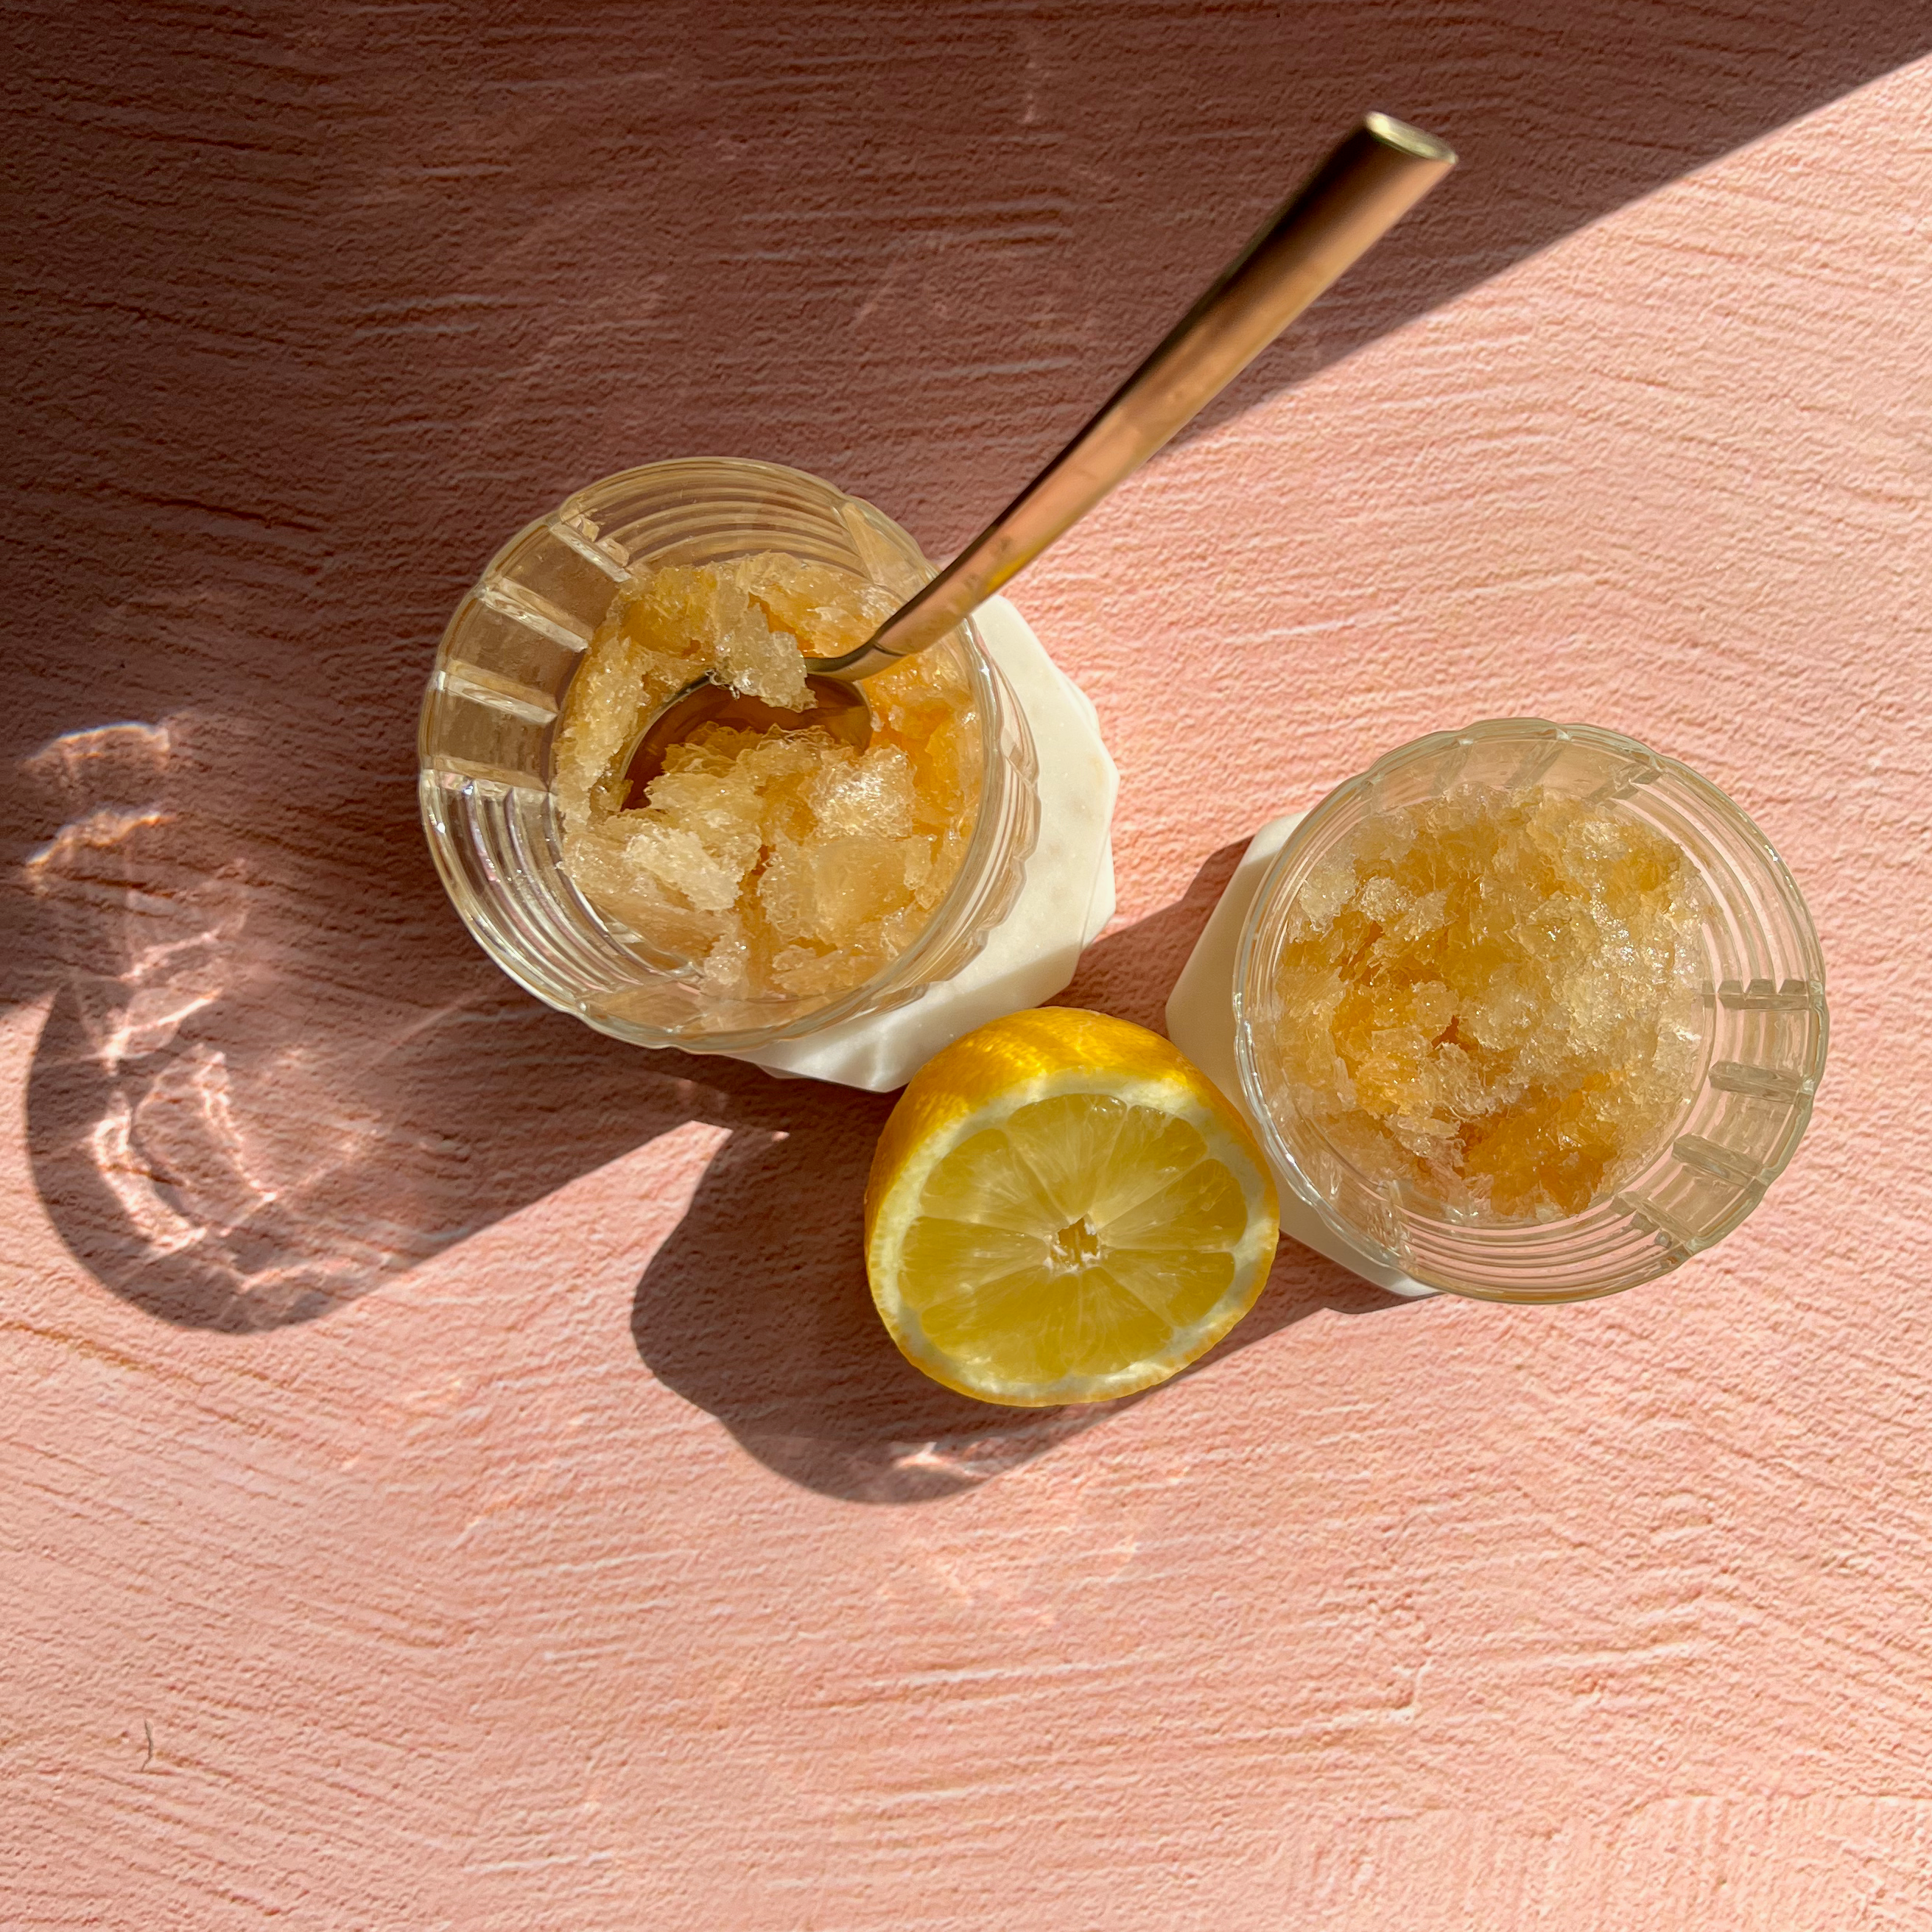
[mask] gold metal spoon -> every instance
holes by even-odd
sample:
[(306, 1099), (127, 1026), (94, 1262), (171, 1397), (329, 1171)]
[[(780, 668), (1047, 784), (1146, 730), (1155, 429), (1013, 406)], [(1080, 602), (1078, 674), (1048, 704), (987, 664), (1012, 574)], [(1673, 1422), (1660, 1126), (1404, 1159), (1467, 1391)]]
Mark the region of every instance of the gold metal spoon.
[(1102, 408), (1004, 512), (863, 644), (838, 658), (806, 659), (812, 706), (798, 712), (782, 712), (706, 677), (679, 693), (650, 722), (628, 764), (627, 802), (640, 805), (668, 748), (705, 722), (823, 728), (861, 749), (870, 738), (870, 716), (859, 682), (938, 640), (998, 591), (1172, 438), (1451, 169), (1457, 158), (1443, 142), (1393, 117), (1372, 112), (1336, 147), (1299, 192), (1284, 204)]

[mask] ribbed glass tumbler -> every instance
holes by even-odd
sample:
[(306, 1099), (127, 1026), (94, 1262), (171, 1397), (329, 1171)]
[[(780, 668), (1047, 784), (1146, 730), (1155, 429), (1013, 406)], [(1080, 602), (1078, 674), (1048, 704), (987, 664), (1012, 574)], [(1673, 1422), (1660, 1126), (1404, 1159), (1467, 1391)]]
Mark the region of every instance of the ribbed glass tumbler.
[(872, 506), (803, 472), (752, 460), (707, 459), (652, 464), (593, 483), (509, 540), (459, 605), (440, 644), (421, 713), (419, 800), (430, 849), (452, 902), (474, 936), (506, 973), (538, 998), (604, 1032), (643, 1045), (737, 1053), (802, 1039), (902, 1006), (965, 967), (1012, 907), (1038, 832), (1037, 760), (1025, 715), (970, 621), (932, 649), (950, 655), (971, 690), (983, 751), (978, 816), (958, 878), (909, 946), (863, 984), (844, 993), (721, 1000), (705, 991), (695, 964), (664, 958), (590, 906), (562, 868), (550, 781), (552, 734), (569, 684), (592, 634), (639, 566), (706, 563), (770, 550), (840, 568), (907, 596), (932, 569), (907, 532)]
[[(1738, 1227), (1792, 1158), (1808, 1124), (1825, 1062), (1828, 1030), (1823, 962), (1810, 918), (1789, 871), (1762, 832), (1729, 798), (1693, 771), (1617, 733), (1592, 727), (1510, 718), (1427, 736), (1393, 752), (1328, 796), (1294, 829), (1275, 860), (1249, 912), (1236, 973), (1236, 1047), (1243, 1092), (1282, 1178), (1334, 1227), (1418, 1282), (1464, 1295), (1517, 1302), (1576, 1300), (1622, 1290), (1669, 1272)], [(1577, 800), (1602, 802), (1663, 834), (1686, 855), (1703, 888), (1701, 1061), (1696, 1080), (1675, 1126), (1642, 1170), (1581, 1214), (1538, 1222), (1499, 1224), (1451, 1214), (1407, 1184), (1370, 1178), (1344, 1158), (1304, 1114), (1269, 1040), (1282, 1020), (1277, 983), (1292, 908), (1304, 884), (1367, 818), (1444, 794), (1460, 784), (1512, 790), (1534, 784)]]

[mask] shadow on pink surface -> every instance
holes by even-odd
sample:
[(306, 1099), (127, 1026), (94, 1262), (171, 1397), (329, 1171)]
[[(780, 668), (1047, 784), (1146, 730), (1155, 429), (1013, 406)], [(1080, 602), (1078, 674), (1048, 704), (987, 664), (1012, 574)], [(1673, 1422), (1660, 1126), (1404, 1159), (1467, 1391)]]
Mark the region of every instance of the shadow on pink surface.
[[(1457, 143), (1464, 169), (1226, 400), (1230, 410), (1299, 379), (1587, 221), (1932, 46), (1932, 8), (1889, 0), (1708, 11), (1655, 0), (1587, 0), (1557, 16), (1534, 0), (1448, 15), (1423, 0), (1296, 10), (759, 4), (602, 8), (592, 31), (532, 37), (520, 10), (265, 6), (230, 25), (122, 6), (14, 8), (1, 32), (21, 88), (14, 214), (33, 274), (15, 296), (4, 352), (24, 434), (4, 449), (11, 576), (5, 815), (22, 892), (7, 922), (0, 998), (53, 998), (28, 1096), (36, 1180), (71, 1251), (111, 1289), (164, 1320), (231, 1332), (310, 1319), (682, 1122), (710, 1120), (734, 1136), (639, 1294), (646, 1359), (781, 1466), (847, 1493), (894, 1481), (887, 1444), (970, 1438), (863, 1354), (882, 1340), (846, 1276), (778, 1236), (804, 1192), (850, 1258), (858, 1180), (883, 1103), (784, 1086), (722, 1062), (643, 1056), (532, 1005), (477, 953), (443, 902), (416, 825), (411, 722), (433, 640), (466, 582), (504, 535), (587, 478), (632, 462), (714, 448), (769, 456), (836, 478), (905, 519), (936, 554), (962, 538), (1078, 422), (1308, 163), (1369, 103), (1406, 112)], [(1192, 896), (1094, 948), (1070, 998), (1151, 1018), (1198, 923)], [(662, 1311), (682, 1294), (720, 1321), (748, 1274), (776, 1319), (821, 1324), (737, 1383)], [(1266, 1306), (1348, 1296), (1347, 1278), (1311, 1261)], [(811, 1373), (849, 1378), (822, 1406), (800, 1393)]]
[[(763, 1166), (789, 1178), (740, 1214), (740, 1228), (768, 1221), (780, 1247), (857, 1249), (849, 1228), (817, 1230), (809, 1168), (842, 1160), (860, 1178), (890, 1100), (766, 1074), (717, 1058), (636, 1050), (531, 1002), (470, 944), (442, 899), (414, 830), (387, 867), (422, 875), (370, 934), (353, 869), (308, 864), (268, 839), (236, 838), (236, 748), (190, 716), (157, 726), (123, 724), (68, 736), (32, 761), (31, 772), (65, 808), (67, 824), (25, 868), (42, 935), (60, 969), (29, 1080), (28, 1138), (40, 1194), (70, 1250), (106, 1285), (166, 1321), (236, 1333), (311, 1318), (596, 1167), (691, 1120), (724, 1126), (737, 1136), (714, 1178), (747, 1171), (748, 1148), (772, 1145)], [(1091, 948), (1067, 997), (1158, 1026), (1166, 992), (1238, 856), (1233, 847), (1213, 856), (1180, 901)], [(736, 1238), (713, 1240), (708, 1266), (729, 1276)]]
[[(428, 1006), (317, 988), (299, 941), (316, 901), (301, 892), (251, 898), (245, 872), (195, 853), (192, 821), (166, 808), (94, 805), (33, 863), (44, 908), (92, 964), (68, 974), (41, 1037), (28, 1098), (37, 1184), (74, 1254), (107, 1286), (165, 1321), (236, 1333), (310, 1318), (438, 1252), (491, 1214), (481, 1204), (536, 1199), (604, 1160), (694, 1119), (730, 1130), (681, 1220), (638, 1286), (632, 1328), (640, 1357), (661, 1382), (716, 1417), (748, 1450), (792, 1480), (851, 1500), (926, 1501), (981, 1481), (1103, 1420), (1112, 1411), (1006, 1412), (957, 1396), (919, 1375), (895, 1351), (872, 1311), (862, 1261), (862, 1198), (872, 1150), (892, 1097), (771, 1077), (735, 1063), (681, 1054), (641, 1054), (530, 1004), (478, 957), (452, 999)], [(1240, 856), (1238, 844), (1216, 854), (1175, 904), (1097, 943), (1064, 998), (1156, 1025), (1166, 992)], [(1317, 1310), (1402, 1306), (1313, 1255), (1290, 1250), (1257, 1310), (1201, 1367)], [(104, 765), (139, 790), (182, 754), (188, 734), (122, 726), (58, 750), (51, 764), (103, 784)]]
[[(829, 1159), (804, 1130), (735, 1133), (712, 1162), (685, 1217), (644, 1274), (633, 1308), (633, 1334), (640, 1354), (659, 1381), (718, 1419), (746, 1449), (792, 1481), (848, 1500), (893, 1504), (928, 1502), (977, 1485), (1158, 1394), (1158, 1390), (1105, 1406), (1027, 1410), (994, 1407), (948, 1391), (914, 1370), (895, 1349), (871, 1306), (862, 1257), (860, 1211), (874, 1120), (866, 1117)], [(1185, 1373), (1210, 1372), (1221, 1358), (1322, 1310), (1352, 1314), (1416, 1306), (1388, 1295), (1309, 1250), (1286, 1244), (1261, 1300), (1230, 1336)], [(814, 1233), (802, 1242), (784, 1231), (802, 1220)]]
[[(531, 1004), (478, 957), (458, 998), (429, 1006), (317, 992), (294, 932), (277, 930), (279, 910), (304, 904), (301, 892), (251, 899), (244, 872), (196, 862), (191, 822), (167, 809), (94, 806), (33, 863), (44, 908), (93, 964), (68, 974), (37, 1052), (29, 1095), (30, 1142), (39, 1190), (74, 1254), (108, 1287), (166, 1322), (239, 1333), (310, 1318), (439, 1252), (491, 1215), (478, 1202), (536, 1199), (596, 1165), (692, 1120), (729, 1130), (681, 1220), (638, 1286), (632, 1329), (640, 1358), (659, 1382), (717, 1418), (748, 1450), (792, 1480), (848, 1499), (888, 1502), (931, 1500), (1000, 1473), (1119, 1409), (1011, 1412), (970, 1401), (931, 1383), (901, 1358), (873, 1313), (862, 1265), (862, 1197), (873, 1145), (892, 1097), (770, 1076), (733, 1062), (678, 1053), (641, 1054)], [(1175, 904), (1096, 944), (1064, 998), (1157, 1026), (1166, 992), (1239, 857), (1238, 844), (1214, 854)], [(1288, 1248), (1256, 1311), (1192, 1373), (1316, 1310), (1402, 1306), (1316, 1256)], [(152, 778), (192, 734), (124, 726), (60, 748), (52, 763)]]
[[(793, 1480), (850, 1500), (895, 1503), (929, 1501), (988, 1479), (1159, 1393), (1104, 1406), (1033, 1411), (995, 1408), (944, 1390), (910, 1367), (892, 1344), (872, 1309), (862, 1259), (862, 1194), (873, 1146), (891, 1098), (818, 1088), (779, 1107), (791, 1124), (736, 1130), (712, 1160), (682, 1221), (652, 1261), (638, 1288), (632, 1327), (639, 1353), (660, 1381), (721, 1420), (747, 1450)], [(1159, 1029), (1166, 993), (1238, 861), (1245, 841), (1216, 851), (1174, 904), (1096, 943), (1058, 1004), (1093, 1006)], [(1257, 1306), (1223, 1342), (1186, 1372), (1210, 1372), (1218, 1360), (1318, 1311), (1357, 1313), (1416, 1305), (1384, 1294), (1324, 1258), (1288, 1243)]]

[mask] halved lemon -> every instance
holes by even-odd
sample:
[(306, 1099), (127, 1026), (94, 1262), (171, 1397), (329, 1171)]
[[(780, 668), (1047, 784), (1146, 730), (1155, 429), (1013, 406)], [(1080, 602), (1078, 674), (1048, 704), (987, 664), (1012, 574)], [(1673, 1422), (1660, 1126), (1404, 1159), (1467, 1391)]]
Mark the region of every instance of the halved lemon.
[(1045, 1007), (993, 1021), (940, 1052), (914, 1076), (887, 1121), (872, 1168), (865, 1205), (868, 1268), (874, 1302), (893, 1340), (914, 1365), (947, 1387), (988, 1402), (1027, 1406), (1105, 1400), (1142, 1390), (1174, 1374), (1219, 1341), (1251, 1307), (1267, 1277), (1278, 1240), (1278, 1197), (1249, 1126), (1208, 1078), (1165, 1039), (1122, 1020), (1083, 1010)]

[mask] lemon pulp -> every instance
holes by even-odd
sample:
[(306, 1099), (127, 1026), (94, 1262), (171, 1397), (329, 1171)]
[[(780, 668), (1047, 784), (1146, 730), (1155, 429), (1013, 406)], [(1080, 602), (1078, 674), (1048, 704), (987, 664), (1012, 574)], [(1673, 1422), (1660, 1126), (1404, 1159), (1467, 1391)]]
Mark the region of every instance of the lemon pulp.
[(887, 1126), (868, 1199), (868, 1260), (879, 1311), (904, 1353), (936, 1379), (988, 1400), (1030, 1405), (1117, 1396), (1162, 1379), (1211, 1346), (1251, 1305), (1264, 1278), (1276, 1240), (1275, 1195), (1246, 1128), (1208, 1082), (1166, 1042), (1124, 1022), (1052, 1008), (993, 1023), (928, 1063)]

